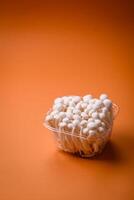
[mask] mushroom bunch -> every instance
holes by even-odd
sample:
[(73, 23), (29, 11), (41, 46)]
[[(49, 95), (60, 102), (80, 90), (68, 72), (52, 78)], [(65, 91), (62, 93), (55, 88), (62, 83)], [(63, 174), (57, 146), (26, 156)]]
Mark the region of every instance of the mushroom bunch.
[(77, 153), (75, 152), (80, 152), (85, 155), (89, 155), (100, 151), (108, 139), (110, 130), (111, 130), (113, 122), (113, 115), (112, 102), (106, 94), (100, 94), (99, 98), (95, 98), (91, 95), (87, 95), (82, 97), (78, 96), (66, 96), (60, 97), (54, 100), (53, 106), (48, 113), (45, 119), (45, 124), (49, 127), (53, 128), (54, 132), (56, 132), (60, 146), (63, 150), (72, 152)]

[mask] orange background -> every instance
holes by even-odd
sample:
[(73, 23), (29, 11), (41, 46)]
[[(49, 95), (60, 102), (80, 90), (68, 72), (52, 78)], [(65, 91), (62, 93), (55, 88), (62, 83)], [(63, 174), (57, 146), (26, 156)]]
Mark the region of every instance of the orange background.
[[(4, 0), (0, 6), (0, 103), (1, 107), (0, 112), (1, 129), (0, 134), (0, 200), (71, 200), (75, 199), (80, 200), (98, 199), (121, 200), (130, 200), (134, 199), (134, 139), (133, 104), (134, 100), (133, 89), (133, 58), (132, 54), (133, 50), (133, 4), (129, 1), (25, 1), (10, 1)], [(43, 121), (44, 115), (52, 104), (53, 99), (59, 96), (72, 94), (77, 95), (82, 95), (90, 93), (97, 96), (103, 92), (108, 93), (111, 99), (120, 106), (120, 114), (115, 122), (111, 142), (104, 151), (103, 154), (95, 159), (81, 159), (62, 152), (57, 151), (53, 137), (48, 130), (43, 127)]]

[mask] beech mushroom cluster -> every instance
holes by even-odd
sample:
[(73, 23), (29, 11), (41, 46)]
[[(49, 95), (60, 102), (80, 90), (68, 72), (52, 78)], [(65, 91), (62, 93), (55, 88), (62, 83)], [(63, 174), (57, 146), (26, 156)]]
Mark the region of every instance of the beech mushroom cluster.
[(91, 155), (100, 151), (109, 138), (109, 134), (112, 127), (113, 121), (113, 105), (111, 101), (106, 94), (101, 94), (98, 99), (89, 94), (82, 97), (78, 96), (66, 96), (60, 97), (55, 99), (52, 107), (48, 113), (45, 119), (45, 123), (48, 127), (52, 128), (57, 135), (60, 147), (61, 148), (66, 151), (72, 152), (77, 153), (75, 152), (80, 152), (84, 155)]

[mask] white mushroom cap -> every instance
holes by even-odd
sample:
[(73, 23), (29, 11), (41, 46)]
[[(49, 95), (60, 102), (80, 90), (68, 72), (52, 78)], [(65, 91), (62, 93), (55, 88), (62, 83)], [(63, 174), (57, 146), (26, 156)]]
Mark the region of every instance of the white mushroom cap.
[(80, 114), (82, 112), (78, 109), (75, 109), (74, 107), (73, 112), (75, 114)]
[(69, 98), (65, 96), (64, 98), (63, 96), (63, 102), (65, 105), (69, 105), (70, 99)]
[(90, 117), (94, 111), (95, 113), (95, 109), (91, 109), (88, 114)]
[(94, 98), (90, 100), (90, 104), (93, 104), (97, 101), (95, 100), (99, 100), (96, 98)]
[(98, 130), (100, 132), (104, 132), (105, 131), (104, 127), (99, 127)]
[(65, 117), (65, 119), (64, 117), (62, 121), (66, 123), (68, 123), (70, 121), (68, 117)]
[(100, 119), (104, 119), (106, 116), (106, 114), (104, 113), (99, 113), (99, 117)]
[(54, 116), (54, 115), (59, 113), (59, 111), (57, 110), (53, 110), (50, 114)]
[(93, 112), (91, 116), (93, 117), (91, 118), (99, 118), (99, 116), (98, 112)]
[(63, 107), (64, 106), (60, 103), (58, 103), (54, 105), (53, 108), (55, 110), (61, 111)]
[(101, 125), (101, 120), (99, 119), (95, 119), (95, 122), (97, 126), (100, 125)]
[(74, 128), (74, 125), (71, 123), (70, 123), (66, 126), (70, 129)]
[(66, 126), (67, 124), (64, 122), (60, 122), (59, 124), (59, 128), (60, 126), (61, 128)]
[(74, 96), (67, 96), (67, 98), (71, 101), (72, 101)]
[(73, 118), (73, 114), (71, 112), (67, 112), (66, 115), (69, 119), (72, 119)]
[(63, 101), (63, 99), (61, 98), (56, 98), (54, 102), (55, 104), (60, 103), (64, 102)]
[(55, 114), (54, 117), (54, 119), (59, 120), (62, 118), (57, 114)]
[(74, 108), (74, 107), (69, 106), (68, 108), (67, 106), (67, 111), (65, 112), (73, 112)]
[(90, 103), (87, 107), (88, 110), (91, 110), (93, 107), (93, 103)]
[(77, 109), (81, 109), (81, 101), (78, 103), (77, 104), (75, 107)]
[(92, 122), (89, 122), (87, 126), (89, 129), (92, 129), (96, 128), (96, 123)]
[(83, 109), (87, 108), (88, 103), (87, 105), (87, 103), (82, 103), (81, 106)]
[(106, 126), (104, 122), (101, 122), (101, 126), (103, 127), (107, 127)]
[(102, 106), (102, 101), (100, 100), (96, 100), (95, 103), (97, 105), (100, 107)]
[(105, 99), (103, 102), (104, 105), (108, 108), (110, 108), (112, 105), (112, 101), (108, 99)]
[(85, 134), (88, 133), (89, 129), (88, 127), (85, 128), (81, 131)]
[(83, 111), (87, 114), (88, 114), (90, 110), (91, 109), (87, 109), (87, 108)]
[(82, 126), (87, 124), (87, 120), (82, 120), (80, 123), (81, 127)]
[(81, 119), (81, 118), (78, 114), (74, 114), (73, 117), (73, 119), (76, 119), (80, 121)]
[(84, 119), (88, 119), (89, 118), (88, 114), (84, 113), (86, 112), (81, 112), (81, 117)]
[(64, 101), (69, 99), (68, 96), (64, 96), (62, 97), (63, 103)]
[(83, 97), (83, 101), (87, 103), (90, 103), (88, 102), (92, 99), (92, 95), (86, 95)]
[(47, 115), (45, 119), (46, 121), (50, 121), (52, 118), (53, 120), (53, 116), (49, 115)]
[(100, 97), (101, 100), (107, 99), (108, 97), (108, 95), (106, 94), (101, 94)]
[(81, 101), (81, 97), (79, 96), (74, 96), (72, 100), (74, 103), (77, 103)]
[(74, 126), (78, 126), (80, 124), (80, 120), (76, 119), (72, 121), (72, 122)]
[(95, 130), (89, 130), (89, 136), (92, 136), (96, 134), (98, 132)]
[(93, 107), (96, 111), (98, 109), (102, 106), (102, 102), (100, 100), (96, 100), (94, 103)]
[(108, 108), (107, 107), (103, 107), (102, 110), (103, 113), (107, 113), (108, 112)]
[(65, 112), (59, 112), (59, 117), (63, 118), (67, 115), (66, 114)]
[(94, 122), (94, 119), (93, 118), (89, 118), (88, 121), (89, 122)]
[(75, 107), (75, 103), (72, 101), (70, 101), (69, 103), (69, 107), (70, 106), (74, 108)]

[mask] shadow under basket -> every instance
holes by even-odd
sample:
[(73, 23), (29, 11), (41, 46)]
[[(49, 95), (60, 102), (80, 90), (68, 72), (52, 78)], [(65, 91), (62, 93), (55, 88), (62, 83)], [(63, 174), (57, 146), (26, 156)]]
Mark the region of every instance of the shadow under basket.
[[(76, 155), (78, 155), (82, 157), (86, 157), (86, 158), (94, 156), (101, 153), (104, 148), (106, 144), (109, 140), (111, 136), (112, 131), (113, 123), (109, 126), (109, 128), (104, 132), (106, 133), (99, 133), (99, 131), (96, 135), (88, 136), (87, 138), (80, 135), (74, 131), (74, 132), (61, 131), (60, 129), (54, 128), (50, 126), (46, 121), (44, 124), (44, 126), (54, 133), (55, 138), (57, 143), (58, 148), (66, 152), (72, 153)], [(113, 111), (113, 122), (117, 115), (119, 110), (119, 107), (115, 104), (114, 103), (112, 107)]]

